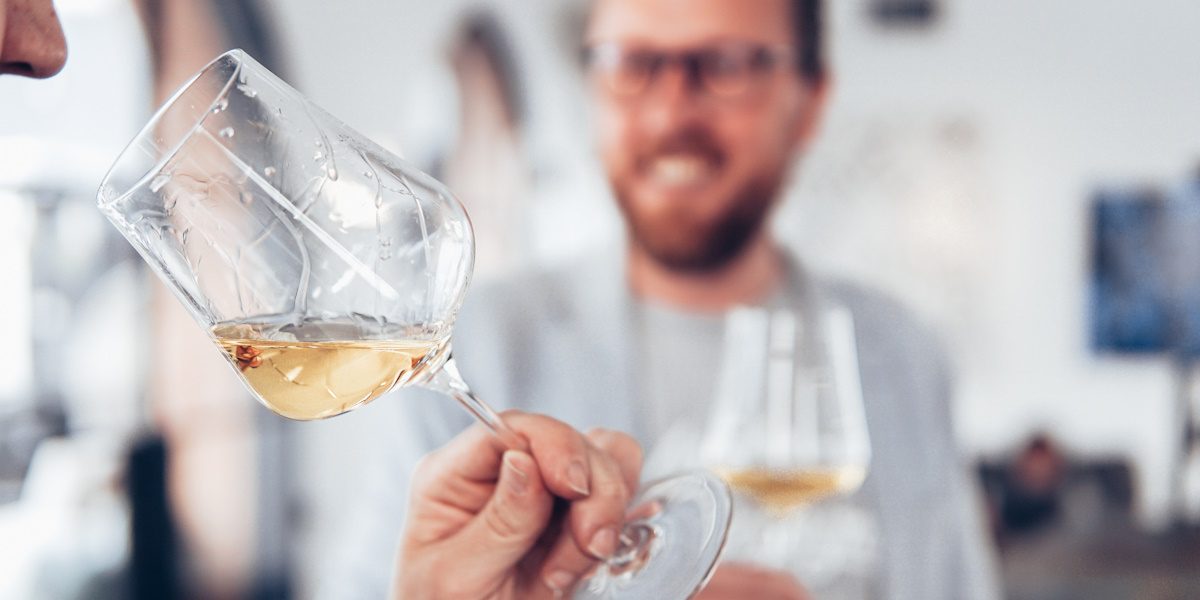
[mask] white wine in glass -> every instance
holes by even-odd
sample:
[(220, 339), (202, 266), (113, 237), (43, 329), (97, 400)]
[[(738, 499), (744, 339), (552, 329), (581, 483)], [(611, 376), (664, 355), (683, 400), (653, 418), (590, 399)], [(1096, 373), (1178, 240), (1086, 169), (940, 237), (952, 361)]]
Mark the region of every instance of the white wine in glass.
[(420, 340), (354, 340), (352, 335), (345, 335), (346, 340), (338, 340), (336, 335), (330, 336), (331, 323), (323, 323), (318, 327), (285, 328), (294, 340), (281, 340), (278, 332), (264, 332), (262, 325), (240, 324), (217, 325), (210, 334), (248, 386), (271, 410), (285, 417), (300, 420), (320, 419), (341, 414), (421, 377), (448, 343), (446, 339)]

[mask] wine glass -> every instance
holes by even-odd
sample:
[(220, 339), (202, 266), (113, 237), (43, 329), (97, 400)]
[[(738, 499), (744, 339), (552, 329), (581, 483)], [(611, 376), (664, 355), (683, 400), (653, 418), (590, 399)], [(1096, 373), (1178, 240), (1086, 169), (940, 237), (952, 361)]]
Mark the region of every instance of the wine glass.
[[(859, 514), (825, 501), (850, 495), (860, 487), (866, 475), (871, 452), (862, 399), (852, 317), (843, 306), (825, 306), (797, 313), (788, 310), (741, 307), (727, 314), (723, 364), (708, 425), (701, 437), (700, 461), (726, 480), (735, 493), (736, 519), (731, 536), (732, 555), (796, 572), (807, 585), (817, 583), (838, 566), (829, 563), (861, 558), (842, 556), (831, 562), (831, 555), (870, 552)], [(803, 547), (817, 548), (819, 555), (803, 552)]]
[[(474, 236), (463, 206), (442, 185), (363, 137), (313, 104), (241, 50), (231, 50), (216, 59), (173, 95), (119, 156), (98, 191), (99, 208), (151, 266), (205, 330), (254, 396), (268, 408), (290, 419), (321, 419), (350, 411), (399, 386), (421, 386), (449, 394), (494, 432), (506, 447), (527, 450), (529, 445), (468, 389), (451, 355), (450, 334), (472, 273)], [(650, 484), (638, 493), (616, 555), (594, 573), (577, 597), (687, 597), (704, 584), (722, 550), (731, 510), (728, 489), (714, 476), (698, 471)]]

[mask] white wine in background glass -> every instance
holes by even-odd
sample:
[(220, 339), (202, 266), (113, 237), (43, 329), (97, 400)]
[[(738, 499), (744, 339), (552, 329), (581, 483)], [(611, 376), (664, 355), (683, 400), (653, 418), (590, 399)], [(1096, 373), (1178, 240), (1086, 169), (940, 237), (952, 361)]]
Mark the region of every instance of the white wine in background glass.
[(857, 490), (865, 476), (865, 470), (856, 466), (824, 467), (747, 467), (717, 466), (712, 469), (735, 491), (751, 498), (769, 512), (783, 516), (799, 508), (839, 494), (850, 494)]
[[(181, 301), (256, 398), (275, 413), (294, 419), (323, 419), (352, 410), (399, 386), (423, 386), (456, 399), (511, 449), (528, 449), (528, 443), (470, 391), (451, 355), (450, 335), (472, 274), (475, 242), (471, 224), (463, 207), (444, 186), (333, 118), (239, 49), (222, 54), (174, 94), (119, 156), (98, 191), (99, 208)], [(723, 548), (731, 511), (730, 491), (716, 476), (699, 471), (648, 483), (635, 499), (616, 555), (594, 572), (575, 598), (687, 598), (710, 576)]]
[[(757, 558), (775, 567), (789, 564), (799, 518), (805, 510), (831, 498), (853, 494), (864, 481), (872, 452), (864, 413), (853, 324), (849, 311), (837, 306), (814, 308), (801, 317), (791, 311), (747, 307), (734, 309), (727, 316), (722, 362), (713, 406), (701, 443), (701, 461), (726, 481), (735, 492), (737, 510), (733, 526), (735, 535), (752, 538), (746, 545), (762, 552)], [(823, 525), (816, 521), (805, 526), (818, 529)]]

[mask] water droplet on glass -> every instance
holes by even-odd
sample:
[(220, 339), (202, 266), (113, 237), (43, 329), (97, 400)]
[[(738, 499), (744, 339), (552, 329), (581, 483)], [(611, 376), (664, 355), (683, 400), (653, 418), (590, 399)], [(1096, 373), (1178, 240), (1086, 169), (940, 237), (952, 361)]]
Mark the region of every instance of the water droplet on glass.
[(257, 96), (257, 92), (255, 89), (244, 83), (238, 85), (238, 89), (249, 98), (254, 98)]
[(381, 246), (386, 247), (384, 248), (390, 247), (393, 243), (393, 238), (390, 236), (385, 236), (380, 239)]
[(324, 146), (320, 137), (314, 139), (314, 145), (319, 148)]
[(152, 193), (156, 193), (163, 188), (170, 179), (170, 174), (160, 173), (154, 177), (150, 184), (149, 188)]
[(221, 97), (217, 102), (213, 108), (213, 114), (218, 113), (228, 108), (229, 100), (225, 97)]
[(373, 179), (374, 177), (373, 173), (370, 171), (364, 171), (363, 174), (367, 179)]
[(390, 249), (386, 249), (380, 250), (379, 258), (384, 261), (388, 260), (392, 257), (392, 253)]
[(283, 114), (283, 112), (282, 107), (276, 107), (276, 111), (277, 115), (282, 116)]
[(272, 166), (266, 166), (263, 171), (265, 176), (269, 177), (273, 176), (276, 172), (276, 169)]
[(243, 191), (240, 195), (241, 202), (246, 205), (248, 205), (252, 203), (254, 199), (253, 193), (247, 191)]
[(219, 135), (224, 138), (232, 138), (235, 133), (233, 127), (225, 127), (219, 131)]
[(325, 157), (324, 153), (320, 151), (317, 151), (314, 155), (313, 160), (318, 162), (323, 160)]
[(327, 174), (330, 180), (336, 181), (338, 178), (338, 173), (336, 169), (332, 166), (327, 169)]

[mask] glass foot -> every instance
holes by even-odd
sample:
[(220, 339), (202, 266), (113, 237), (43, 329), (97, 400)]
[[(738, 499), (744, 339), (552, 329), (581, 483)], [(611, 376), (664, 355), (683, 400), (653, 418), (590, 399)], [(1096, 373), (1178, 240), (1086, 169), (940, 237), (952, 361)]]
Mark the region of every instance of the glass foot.
[(632, 503), (628, 521), (622, 533), (621, 545), (613, 558), (599, 568), (578, 589), (573, 598), (581, 600), (620, 599), (625, 600), (684, 600), (699, 591), (711, 576), (724, 548), (732, 512), (732, 503), (729, 489), (718, 477), (707, 471), (698, 470), (651, 483), (642, 488)]

